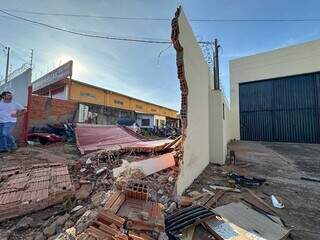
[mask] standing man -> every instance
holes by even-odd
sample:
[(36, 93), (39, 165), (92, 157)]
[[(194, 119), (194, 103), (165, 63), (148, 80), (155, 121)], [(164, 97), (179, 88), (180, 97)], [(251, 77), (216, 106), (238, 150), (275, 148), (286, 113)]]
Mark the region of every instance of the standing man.
[(6, 91), (1, 94), (2, 98), (2, 100), (0, 103), (0, 152), (12, 151), (16, 149), (17, 149), (17, 147), (15, 139), (13, 135), (13, 130), (16, 124), (17, 115), (25, 109), (19, 104), (12, 101), (13, 96), (11, 92), (10, 91)]

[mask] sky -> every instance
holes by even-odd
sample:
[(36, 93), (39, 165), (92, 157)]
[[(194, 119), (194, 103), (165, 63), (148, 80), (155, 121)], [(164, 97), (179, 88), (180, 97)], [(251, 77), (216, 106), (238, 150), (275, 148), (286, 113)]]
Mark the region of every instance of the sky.
[[(10, 18), (0, 12), (0, 43), (11, 47), (11, 70), (16, 69), (30, 59), (30, 49), (34, 49), (34, 60), (33, 79), (36, 79), (67, 61), (72, 59), (74, 63), (73, 78), (94, 85), (105, 88), (178, 110), (180, 110), (180, 93), (175, 61), (175, 52), (170, 44), (155, 44), (137, 43), (88, 38), (61, 32)], [(270, 0), (266, 1), (252, 0), (163, 0), (159, 1), (145, 0), (39, 0), (0, 0), (0, 9), (23, 10), (30, 11), (127, 17), (172, 18), (178, 5), (182, 5), (188, 19), (205, 19), (224, 18), (228, 19), (285, 18), (319, 18), (320, 1), (316, 0), (301, 1), (283, 0)], [(216, 37), (221, 45), (220, 58), (220, 77), (225, 94), (228, 99), (230, 95), (229, 72), (229, 61), (236, 58), (312, 40), (320, 39), (319, 22), (190, 22), (194, 33), (199, 41), (212, 41)], [(13, 13), (20, 16), (75, 31), (102, 35), (139, 38), (170, 39), (171, 29), (171, 21), (141, 21), (105, 19), (80, 18), (33, 15), (21, 13)], [(6, 56), (0, 46), (0, 79), (5, 75), (5, 66)]]

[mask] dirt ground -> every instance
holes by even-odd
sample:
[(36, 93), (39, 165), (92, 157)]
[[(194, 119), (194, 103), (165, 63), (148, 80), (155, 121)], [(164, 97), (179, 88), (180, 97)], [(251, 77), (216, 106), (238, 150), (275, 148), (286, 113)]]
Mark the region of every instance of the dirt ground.
[[(268, 143), (250, 142), (238, 141), (230, 144), (229, 148), (235, 151), (236, 157), (236, 165), (226, 165), (222, 167), (210, 164), (202, 174), (197, 178), (189, 189), (189, 191), (193, 190), (210, 189), (208, 186), (213, 184), (220, 185), (225, 185), (226, 179), (221, 173), (232, 171), (241, 175), (265, 178), (266, 182), (261, 186), (252, 190), (259, 196), (272, 206), (270, 196), (274, 195), (283, 199), (285, 208), (276, 210), (278, 215), (283, 221), (287, 228), (292, 229), (290, 238), (294, 240), (313, 240), (320, 239), (320, 183), (302, 180), (299, 178), (303, 176), (316, 177), (320, 178), (320, 145), (284, 143)], [(232, 193), (226, 193), (217, 204), (222, 205), (235, 201), (239, 201), (246, 198), (245, 189), (241, 188), (242, 194)]]
[(0, 168), (12, 167), (17, 165), (23, 167), (27, 168), (33, 164), (36, 164), (52, 162), (60, 162), (70, 164), (76, 160), (80, 158), (80, 154), (75, 145), (74, 144), (60, 143), (53, 144), (47, 145), (42, 145), (23, 147), (18, 148), (15, 152), (9, 153), (0, 153)]
[[(209, 185), (216, 185), (227, 186), (227, 173), (231, 171), (243, 175), (265, 178), (266, 182), (261, 186), (251, 190), (271, 205), (270, 197), (272, 194), (282, 199), (285, 205), (285, 209), (276, 209), (278, 215), (283, 221), (287, 228), (292, 229), (290, 238), (294, 240), (314, 240), (319, 239), (320, 231), (320, 183), (301, 180), (300, 177), (305, 176), (320, 178), (320, 145), (283, 143), (269, 143), (247, 142), (242, 141), (229, 144), (229, 148), (235, 151), (236, 157), (236, 165), (231, 165), (219, 166), (210, 164), (188, 189), (187, 192), (195, 190), (200, 192), (204, 189), (210, 190)], [(18, 165), (26, 167), (36, 163), (57, 162), (57, 161), (66, 162), (69, 166), (75, 164), (76, 160), (80, 158), (80, 154), (74, 144), (57, 143), (45, 146), (36, 146), (24, 148), (19, 148), (15, 153), (7, 154), (0, 154), (0, 168)], [(219, 206), (246, 198), (246, 190), (241, 187), (241, 193), (236, 193), (226, 192), (216, 205)], [(45, 219), (55, 211), (60, 211), (59, 205), (31, 215), (35, 219)], [(0, 230), (4, 230), (11, 229), (16, 223), (17, 219), (0, 224)], [(24, 239), (17, 237), (16, 239)]]

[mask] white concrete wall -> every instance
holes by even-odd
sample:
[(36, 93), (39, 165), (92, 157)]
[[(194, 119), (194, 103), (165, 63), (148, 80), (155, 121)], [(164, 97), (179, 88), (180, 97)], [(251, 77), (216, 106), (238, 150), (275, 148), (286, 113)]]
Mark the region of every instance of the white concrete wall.
[(222, 95), (222, 102), (224, 105), (224, 116), (225, 114), (223, 121), (223, 162), (220, 164), (225, 164), (225, 161), (228, 154), (228, 150), (227, 146), (230, 141), (232, 140), (231, 135), (231, 133), (232, 129), (230, 125), (231, 121), (230, 120), (230, 116), (231, 116), (229, 103), (224, 95)]
[(188, 117), (186, 133), (186, 138), (184, 144), (184, 148), (183, 163), (180, 170), (181, 170), (177, 183), (177, 190), (178, 194), (182, 194), (183, 192), (203, 170), (209, 164), (209, 104), (208, 95), (209, 83), (209, 70), (200, 48), (183, 11), (182, 10), (178, 20), (180, 33), (179, 38), (181, 45), (183, 48), (183, 56), (185, 75), (189, 90), (188, 95)]
[(0, 93), (4, 91), (11, 91), (13, 94), (13, 101), (14, 101), (24, 106), (27, 106), (28, 94), (28, 86), (30, 86), (31, 82), (32, 75), (32, 71), (31, 69), (27, 69), (22, 73), (15, 77), (11, 79), (6, 83), (2, 84), (0, 87)]
[(231, 120), (230, 127), (232, 128), (230, 138), (235, 139), (240, 139), (239, 110), (239, 83), (268, 79), (279, 77), (315, 72), (320, 71), (320, 40), (317, 40), (275, 50), (246, 57), (244, 57), (230, 61), (231, 96)]
[(209, 103), (210, 129), (210, 162), (220, 164), (224, 164), (226, 159), (227, 153), (227, 145), (230, 140), (230, 128), (229, 124), (230, 110), (229, 106), (221, 90), (209, 90)]

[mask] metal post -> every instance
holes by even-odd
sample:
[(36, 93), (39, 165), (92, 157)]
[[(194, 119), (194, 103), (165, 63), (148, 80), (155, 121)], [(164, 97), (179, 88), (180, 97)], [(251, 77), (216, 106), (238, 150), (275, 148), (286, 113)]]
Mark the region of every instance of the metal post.
[(218, 41), (216, 38), (214, 41), (214, 88), (215, 90), (219, 90), (220, 88), (219, 71), (219, 54), (218, 50), (220, 46), (218, 45)]
[(10, 47), (7, 47), (7, 60), (6, 67), (5, 82), (9, 81), (8, 80), (9, 66), (10, 52)]
[(26, 146), (27, 145), (28, 135), (28, 130), (30, 118), (30, 116), (32, 109), (32, 86), (31, 84), (28, 88), (28, 89), (27, 108), (25, 114), (24, 112), (23, 125), (23, 130), (21, 136), (21, 144), (22, 146)]

